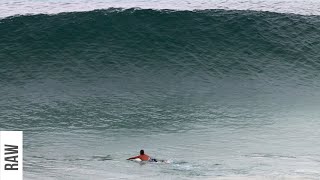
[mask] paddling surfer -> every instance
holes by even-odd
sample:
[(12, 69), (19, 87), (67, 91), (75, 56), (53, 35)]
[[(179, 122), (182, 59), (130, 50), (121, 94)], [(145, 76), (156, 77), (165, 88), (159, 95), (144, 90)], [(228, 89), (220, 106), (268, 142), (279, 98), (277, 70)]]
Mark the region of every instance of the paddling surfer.
[(129, 158), (126, 160), (130, 160), (137, 159), (138, 158), (142, 160), (140, 161), (146, 161), (157, 162), (157, 160), (152, 158), (146, 154), (145, 155), (144, 150), (140, 150), (140, 155)]

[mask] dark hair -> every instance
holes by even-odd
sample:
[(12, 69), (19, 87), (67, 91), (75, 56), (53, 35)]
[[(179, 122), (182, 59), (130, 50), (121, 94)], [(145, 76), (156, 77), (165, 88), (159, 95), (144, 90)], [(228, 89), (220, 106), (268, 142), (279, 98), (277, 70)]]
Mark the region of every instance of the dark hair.
[(144, 154), (144, 150), (140, 150), (140, 155), (143, 155)]

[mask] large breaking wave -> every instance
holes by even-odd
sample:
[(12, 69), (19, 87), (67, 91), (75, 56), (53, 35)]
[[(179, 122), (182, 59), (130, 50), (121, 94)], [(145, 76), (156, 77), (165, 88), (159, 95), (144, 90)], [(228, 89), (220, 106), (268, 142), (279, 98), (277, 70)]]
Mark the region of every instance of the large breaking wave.
[(319, 79), (320, 60), (320, 20), (318, 16), (306, 16), (249, 11), (206, 10), (202, 11), (138, 10), (109, 9), (89, 12), (75, 13), (66, 13), (55, 15), (45, 15), (23, 16), (7, 18), (0, 21), (0, 58), (2, 62), (1, 75), (2, 82), (9, 83), (26, 79), (51, 78), (65, 81), (69, 78), (86, 79), (113, 78), (117, 77), (134, 78), (143, 81), (147, 79), (169, 81), (176, 78), (179, 82), (182, 78), (196, 78), (206, 80), (228, 77), (238, 78), (259, 79), (264, 81), (281, 80), (285, 82), (291, 81), (300, 84), (311, 84), (316, 85)]

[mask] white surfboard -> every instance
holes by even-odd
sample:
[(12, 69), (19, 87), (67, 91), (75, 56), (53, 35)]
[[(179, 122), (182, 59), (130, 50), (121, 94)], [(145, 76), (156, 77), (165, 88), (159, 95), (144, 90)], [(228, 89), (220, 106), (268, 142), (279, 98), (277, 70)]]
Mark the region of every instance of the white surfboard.
[(140, 162), (143, 161), (139, 158), (134, 158), (136, 159), (132, 159), (132, 161)]

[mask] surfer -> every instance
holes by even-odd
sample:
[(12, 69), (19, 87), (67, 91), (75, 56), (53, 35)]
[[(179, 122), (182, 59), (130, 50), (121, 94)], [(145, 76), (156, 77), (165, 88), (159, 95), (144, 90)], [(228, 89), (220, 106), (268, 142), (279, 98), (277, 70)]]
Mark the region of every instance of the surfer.
[(146, 161), (157, 162), (157, 160), (153, 158), (152, 158), (146, 154), (145, 155), (144, 150), (140, 150), (140, 155), (129, 158), (126, 160), (131, 160), (139, 158), (140, 159), (142, 160), (140, 161)]

